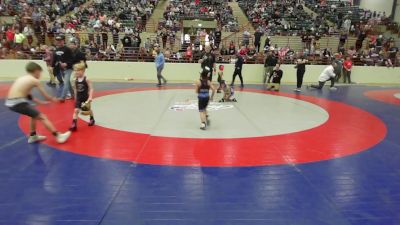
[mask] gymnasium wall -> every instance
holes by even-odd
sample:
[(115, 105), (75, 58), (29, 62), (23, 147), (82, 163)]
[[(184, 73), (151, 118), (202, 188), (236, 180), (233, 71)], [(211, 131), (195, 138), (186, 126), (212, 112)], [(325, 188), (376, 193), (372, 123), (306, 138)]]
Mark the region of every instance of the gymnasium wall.
[[(122, 81), (126, 78), (133, 78), (137, 81), (144, 82), (148, 81), (155, 82), (156, 78), (156, 73), (154, 63), (133, 62), (98, 62), (94, 61), (88, 63), (89, 68), (86, 74), (94, 80)], [(354, 82), (365, 84), (391, 84), (400, 85), (400, 68), (372, 67), (354, 67), (352, 77)], [(164, 74), (169, 81), (174, 82), (192, 82), (199, 78), (200, 64), (166, 64)], [(24, 74), (24, 67), (27, 61), (23, 60), (0, 60), (0, 79), (12, 79)], [(249, 65), (245, 64), (243, 70), (243, 75), (246, 83), (261, 83), (263, 79), (262, 75), (264, 70), (263, 65)], [(326, 66), (320, 65), (307, 66), (307, 71), (305, 77), (305, 82), (316, 82), (321, 72)], [(292, 83), (296, 82), (296, 72), (293, 65), (281, 65), (284, 72), (283, 83)], [(225, 80), (231, 81), (231, 76), (233, 72), (234, 66), (230, 64), (225, 66)], [(43, 80), (48, 80), (48, 74), (45, 70)], [(39, 63), (45, 68), (44, 61), (36, 61)]]
[(386, 12), (387, 17), (388, 16), (390, 16), (392, 12), (393, 2), (395, 0), (361, 0), (360, 3), (360, 7), (364, 9), (368, 9), (372, 11), (375, 11), (380, 12), (378, 11), (384, 12), (382, 11)]
[(400, 23), (400, 0), (398, 0), (397, 3), (395, 11), (394, 21), (398, 23)]

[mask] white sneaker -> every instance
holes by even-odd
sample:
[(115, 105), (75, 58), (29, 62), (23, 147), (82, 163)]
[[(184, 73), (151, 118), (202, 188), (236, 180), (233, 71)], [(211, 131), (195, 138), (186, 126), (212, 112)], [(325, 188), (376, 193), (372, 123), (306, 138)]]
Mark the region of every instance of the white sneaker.
[(295, 88), (297, 89), (294, 89), (295, 92), (301, 92), (301, 89)]
[(206, 130), (207, 126), (206, 123), (202, 123), (200, 127), (201, 130)]
[(67, 132), (66, 132), (62, 134), (58, 134), (56, 138), (57, 143), (61, 144), (66, 142), (70, 136), (71, 134), (71, 132), (69, 131)]
[(29, 145), (30, 144), (34, 143), (41, 142), (47, 139), (47, 137), (46, 136), (34, 135), (35, 136), (30, 136), (28, 140)]
[(331, 92), (332, 91), (336, 91), (338, 89), (335, 87), (330, 87)]

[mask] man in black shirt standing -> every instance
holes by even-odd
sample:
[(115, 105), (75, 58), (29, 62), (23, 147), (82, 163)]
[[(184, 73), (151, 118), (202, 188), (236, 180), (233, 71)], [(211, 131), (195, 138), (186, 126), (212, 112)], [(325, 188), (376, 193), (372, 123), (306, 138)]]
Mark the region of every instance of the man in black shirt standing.
[(260, 52), (261, 40), (262, 35), (263, 37), (263, 32), (262, 34), (261, 29), (259, 26), (254, 34), (254, 45), (257, 50), (257, 52)]
[(392, 42), (391, 44), (390, 42), (389, 55), (389, 59), (390, 59), (392, 64), (394, 67), (397, 66), (397, 54), (399, 51), (398, 47), (396, 47), (394, 42)]
[(273, 52), (268, 52), (265, 61), (264, 68), (265, 66), (265, 71), (263, 83), (265, 84), (267, 80), (268, 76), (270, 78), (274, 69), (275, 66), (277, 65), (278, 61)]
[(215, 41), (215, 46), (218, 50), (219, 49), (221, 40), (222, 38), (222, 34), (219, 28), (217, 28), (214, 33)]
[(242, 74), (242, 70), (244, 62), (244, 60), (242, 56), (238, 53), (236, 56), (235, 68), (232, 80), (231, 86), (234, 86), (235, 80), (238, 75), (241, 82), (241, 88), (245, 87), (244, 86)]
[(60, 98), (62, 102), (63, 101), (67, 98), (67, 95), (71, 95), (73, 92), (70, 80), (71, 79), (72, 69), (73, 64), (72, 63), (72, 50), (65, 46), (65, 37), (63, 36), (57, 36), (56, 39), (56, 43), (57, 47), (54, 53), (53, 67), (58, 80), (59, 80), (60, 84), (64, 84), (62, 86), (62, 90)]
[(201, 63), (201, 67), (203, 70), (207, 68), (205, 67), (208, 67), (210, 72), (209, 79), (211, 82), (212, 80), (213, 72), (217, 71), (216, 70), (216, 65), (215, 63), (216, 59), (214, 54), (212, 53), (211, 48), (210, 46), (206, 46), (205, 49), (205, 51), (202, 56), (200, 60), (198, 61)]
[(293, 91), (300, 92), (301, 92), (301, 88), (303, 83), (303, 80), (306, 69), (306, 64), (308, 61), (305, 57), (303, 53), (302, 52), (298, 54), (300, 55), (296, 61), (297, 77), (297, 85), (295, 90)]

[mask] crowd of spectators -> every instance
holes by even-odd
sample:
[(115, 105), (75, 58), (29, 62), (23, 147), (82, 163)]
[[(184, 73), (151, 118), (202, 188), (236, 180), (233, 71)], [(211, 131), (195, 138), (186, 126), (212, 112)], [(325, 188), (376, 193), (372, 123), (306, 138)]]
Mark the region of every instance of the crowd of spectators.
[(152, 13), (159, 0), (95, 0), (82, 7), (86, 0), (70, 0), (34, 1), (25, 2), (19, 1), (5, 1), (2, 7), (2, 13), (8, 15), (13, 15), (13, 23), (5, 24), (0, 23), (0, 36), (2, 52), (5, 53), (9, 50), (16, 51), (17, 55), (28, 52), (35, 53), (44, 49), (46, 43), (54, 43), (54, 37), (59, 34), (65, 36), (67, 41), (71, 38), (76, 38), (79, 42), (80, 46), (84, 47), (86, 52), (91, 54), (96, 58), (107, 52), (117, 52), (118, 49), (131, 48), (139, 48), (142, 41), (139, 34), (144, 30), (145, 24)]
[(322, 20), (330, 21), (335, 24), (336, 28), (346, 32), (354, 32), (357, 26), (368, 24), (371, 26), (382, 23), (383, 22), (387, 22), (387, 17), (385, 12), (380, 12), (362, 9), (357, 6), (352, 5), (351, 1), (339, 0), (322, 0), (305, 0), (305, 5), (318, 14)]
[(316, 32), (327, 32), (329, 28), (326, 22), (322, 20), (313, 19), (304, 9), (302, 1), (296, 0), (289, 0), (277, 1), (263, 0), (259, 1), (253, 0), (248, 0), (239, 2), (241, 7), (246, 14), (248, 18), (252, 23), (254, 27), (258, 27), (265, 33), (269, 35), (279, 35), (283, 34), (294, 35), (298, 35), (302, 33), (311, 31)]
[(233, 12), (231, 8), (226, 0), (194, 0), (196, 1), (188, 0), (171, 0), (164, 13), (164, 17), (162, 21), (159, 21), (162, 28), (167, 28), (175, 30), (179, 29), (180, 21), (183, 20), (201, 19), (204, 20), (215, 20), (218, 22), (218, 26), (223, 28), (224, 31), (229, 32), (233, 32), (238, 31), (238, 24), (237, 19), (233, 16)]
[[(204, 52), (205, 46), (210, 46), (217, 55), (220, 62), (230, 62), (234, 55), (239, 54), (245, 59), (246, 63), (261, 63), (266, 53), (273, 52), (283, 62), (292, 63), (297, 53), (288, 47), (274, 45), (271, 40), (270, 35), (281, 34), (299, 35), (303, 43), (304, 55), (328, 61), (334, 58), (349, 56), (362, 65), (379, 65), (392, 66), (397, 65), (398, 49), (393, 39), (371, 33), (371, 29), (374, 25), (373, 21), (386, 18), (383, 13), (364, 13), (359, 12), (360, 20), (353, 21), (354, 17), (346, 14), (342, 17), (337, 13), (336, 20), (332, 20), (326, 13), (342, 12), (341, 7), (351, 7), (345, 4), (333, 7), (329, 1), (324, 5), (319, 2), (315, 7), (319, 7), (321, 12), (326, 12), (313, 17), (308, 15), (305, 11), (301, 0), (288, 0), (280, 1), (262, 0), (256, 1), (252, 0), (240, 2), (241, 7), (257, 29), (251, 34), (246, 28), (242, 34), (239, 42), (221, 43), (222, 31), (230, 31), (231, 24), (235, 24), (232, 11), (227, 1), (217, 0), (202, 1), (176, 0), (171, 1), (167, 7), (163, 19), (160, 21), (156, 39), (141, 40), (140, 33), (145, 28), (144, 23), (153, 12), (159, 0), (96, 0), (84, 7), (80, 7), (84, 0), (70, 0), (58, 1), (54, 0), (38, 3), (41, 7), (36, 7), (36, 2), (25, 3), (7, 7), (7, 13), (16, 12), (12, 25), (0, 25), (1, 30), (0, 34), (1, 46), (0, 58), (8, 55), (10, 49), (15, 49), (14, 57), (42, 57), (44, 51), (52, 51), (53, 47), (45, 45), (46, 36), (51, 43), (56, 34), (64, 34), (66, 39), (75, 38), (89, 60), (135, 60), (152, 61), (154, 47), (159, 46), (163, 47), (167, 60), (177, 61), (184, 60), (192, 62), (196, 62)], [(193, 27), (181, 37), (176, 37), (176, 32), (181, 29), (179, 20), (189, 16), (216, 19), (222, 29), (205, 29), (197, 27)], [(319, 42), (321, 36), (337, 32), (340, 41), (337, 49), (321, 48)], [(357, 36), (357, 41), (353, 47), (346, 46), (347, 38), (352, 35)], [(182, 43), (180, 51), (175, 51), (175, 45), (180, 38)], [(39, 45), (33, 45), (34, 36)], [(313, 4), (312, 0), (306, 0), (306, 4)], [(336, 26), (331, 24), (328, 20), (336, 22)], [(62, 21), (60, 17), (68, 13)], [(6, 12), (3, 4), (2, 13)], [(70, 3), (66, 9), (66, 2)], [(263, 36), (265, 41), (261, 42)], [(28, 51), (30, 56), (26, 55)]]

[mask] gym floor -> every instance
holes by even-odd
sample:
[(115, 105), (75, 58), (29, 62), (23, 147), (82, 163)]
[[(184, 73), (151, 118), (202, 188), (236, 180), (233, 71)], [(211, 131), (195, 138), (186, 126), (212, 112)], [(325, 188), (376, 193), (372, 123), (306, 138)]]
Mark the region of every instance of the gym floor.
[[(0, 225), (215, 225), (399, 225), (400, 219), (400, 89), (391, 87), (356, 86), (341, 86), (334, 92), (325, 87), (322, 91), (305, 89), (301, 94), (293, 94), (293, 86), (283, 86), (279, 93), (266, 91), (259, 85), (248, 85), (245, 89), (236, 91), (237, 103), (220, 103), (216, 101), (210, 105), (211, 124), (208, 131), (201, 131), (193, 84), (171, 84), (164, 88), (157, 88), (152, 84), (124, 83), (95, 83), (96, 95), (93, 105), (97, 126), (88, 127), (83, 116), (79, 122), (78, 130), (65, 145), (58, 145), (40, 125), (38, 131), (50, 137), (42, 144), (27, 144), (28, 119), (14, 114), (4, 106), (0, 108)], [(72, 119), (73, 101), (63, 103), (38, 106), (62, 132), (67, 130)], [(1, 105), (3, 104), (10, 83), (0, 83)], [(55, 94), (57, 89), (48, 89)], [(221, 99), (220, 93), (214, 100)]]

